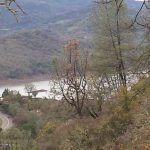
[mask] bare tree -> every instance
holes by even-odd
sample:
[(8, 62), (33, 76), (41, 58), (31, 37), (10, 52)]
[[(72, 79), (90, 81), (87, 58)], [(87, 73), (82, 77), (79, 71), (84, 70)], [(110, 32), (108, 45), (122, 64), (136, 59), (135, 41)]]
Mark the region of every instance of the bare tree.
[(150, 29), (150, 24), (148, 20), (146, 20), (150, 17), (146, 17), (143, 12), (145, 12), (147, 9), (149, 14), (150, 6), (150, 1), (148, 0), (143, 0), (143, 1), (140, 7), (137, 11), (134, 17), (133, 17), (131, 26), (138, 25), (143, 27), (146, 28)]
[[(150, 59), (149, 54), (149, 46), (148, 42), (149, 32), (149, 21), (148, 13), (150, 12), (144, 13), (149, 9), (149, 1), (144, 0), (141, 5), (135, 16), (128, 16), (128, 12), (127, 8), (125, 4), (125, 0), (96, 0), (96, 11), (96, 41), (95, 39), (96, 50), (94, 59), (96, 66), (96, 70), (100, 75), (103, 75), (102, 80), (105, 81), (104, 88), (108, 90), (110, 89), (110, 94), (114, 90), (118, 90), (122, 85), (123, 89), (125, 106), (126, 110), (128, 110), (127, 101), (129, 100), (127, 94), (127, 86), (129, 82), (128, 75), (138, 73), (140, 69), (145, 71), (144, 68), (148, 68), (149, 60)], [(137, 30), (137, 27), (141, 27), (145, 30), (142, 33)], [(138, 35), (142, 40), (141, 42), (137, 37)], [(137, 53), (139, 58), (136, 59)]]
[(130, 49), (130, 48), (126, 46), (127, 41), (129, 37), (127, 33), (131, 32), (124, 27), (130, 22), (128, 22), (128, 18), (126, 9), (123, 1), (119, 0), (108, 1), (100, 0), (98, 1), (98, 5), (96, 8), (96, 36), (95, 43), (98, 55), (98, 59), (100, 59), (101, 60), (94, 59), (99, 63), (99, 67), (101, 70), (101, 74), (106, 74), (109, 78), (108, 74), (112, 74), (113, 76), (117, 76), (119, 80), (118, 81), (120, 85), (126, 87), (127, 83), (127, 77), (126, 72), (127, 68), (125, 64), (124, 53), (126, 51)]
[(85, 102), (87, 99), (87, 76), (88, 58), (88, 54), (82, 55), (79, 48), (79, 42), (76, 40), (71, 40), (67, 42), (64, 47), (64, 57), (59, 59), (56, 59), (54, 64), (55, 66), (55, 71), (59, 87), (63, 96), (67, 103), (74, 107), (77, 113), (81, 118), (83, 114), (82, 113)]
[(30, 96), (31, 93), (32, 95), (32, 91), (33, 93), (36, 89), (35, 85), (33, 84), (25, 84), (25, 88), (24, 89), (27, 94), (28, 92), (28, 96)]
[(0, 0), (0, 5), (1, 7), (5, 7), (16, 19), (18, 22), (17, 16), (16, 16), (18, 11), (20, 11), (24, 14), (26, 14), (26, 13), (18, 3), (16, 0), (2, 0), (1, 2)]
[(149, 14), (150, 8), (150, 1), (146, 0), (144, 0), (141, 5), (141, 6), (134, 17), (133, 16), (133, 20), (131, 26), (135, 26), (138, 31), (141, 31), (139, 32), (143, 34), (142, 35), (140, 34), (141, 39), (138, 44), (136, 48), (137, 51), (140, 51), (140, 54), (136, 60), (135, 65), (135, 72), (137, 72), (143, 75), (150, 75), (150, 43), (150, 18)]

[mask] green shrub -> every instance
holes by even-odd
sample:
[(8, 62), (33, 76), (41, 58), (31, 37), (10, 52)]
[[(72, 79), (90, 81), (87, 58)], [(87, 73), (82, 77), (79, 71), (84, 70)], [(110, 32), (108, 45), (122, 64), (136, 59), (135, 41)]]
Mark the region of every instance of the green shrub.
[(0, 107), (1, 111), (2, 111), (7, 114), (8, 112), (9, 114), (9, 104), (7, 104), (3, 103)]

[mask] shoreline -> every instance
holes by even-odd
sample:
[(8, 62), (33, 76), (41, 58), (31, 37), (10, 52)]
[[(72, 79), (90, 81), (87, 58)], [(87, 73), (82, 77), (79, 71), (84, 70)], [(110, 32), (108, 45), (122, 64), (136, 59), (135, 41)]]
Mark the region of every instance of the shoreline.
[(8, 79), (0, 80), (0, 87), (4, 86), (13, 85), (11, 84), (15, 85), (18, 85), (25, 84), (33, 82), (44, 81), (49, 80), (50, 76), (49, 74), (44, 74), (46, 75), (41, 75), (29, 77), (30, 76), (19, 79)]

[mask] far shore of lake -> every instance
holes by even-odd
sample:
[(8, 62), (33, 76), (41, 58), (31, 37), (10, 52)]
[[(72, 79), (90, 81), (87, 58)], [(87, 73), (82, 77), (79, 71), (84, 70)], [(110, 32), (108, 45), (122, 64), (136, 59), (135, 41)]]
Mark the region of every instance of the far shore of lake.
[(30, 76), (29, 78), (29, 76), (17, 79), (0, 79), (0, 87), (4, 86), (13, 85), (20, 85), (33, 82), (43, 81), (50, 80), (50, 75), (46, 74), (44, 75)]

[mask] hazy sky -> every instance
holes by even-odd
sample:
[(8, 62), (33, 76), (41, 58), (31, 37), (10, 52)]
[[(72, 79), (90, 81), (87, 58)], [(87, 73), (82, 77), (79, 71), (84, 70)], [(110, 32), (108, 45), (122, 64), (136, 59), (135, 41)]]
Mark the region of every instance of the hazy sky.
[[(145, 1), (143, 0), (134, 0), (137, 1)], [(147, 1), (149, 0), (145, 0)]]

